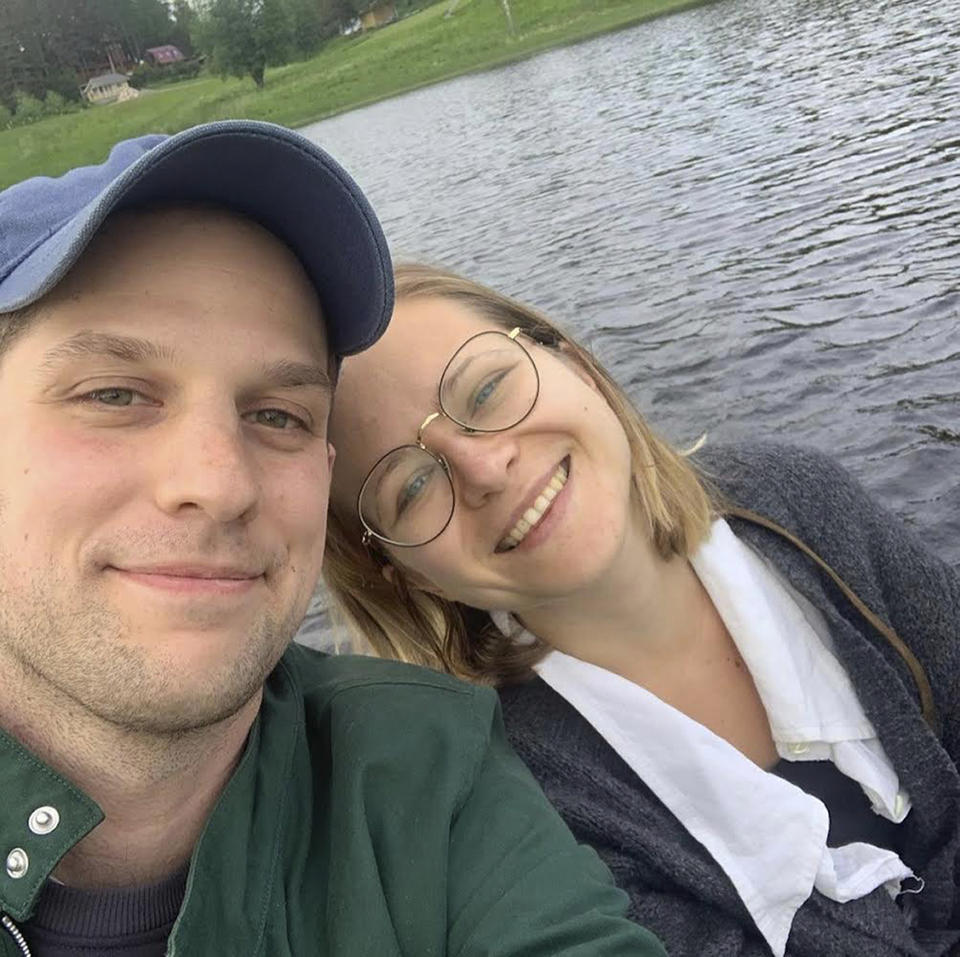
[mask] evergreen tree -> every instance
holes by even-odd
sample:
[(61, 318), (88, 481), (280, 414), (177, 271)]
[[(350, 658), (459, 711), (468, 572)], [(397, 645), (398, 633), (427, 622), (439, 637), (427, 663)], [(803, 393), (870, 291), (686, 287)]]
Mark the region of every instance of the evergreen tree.
[(15, 91), (42, 101), (50, 90), (67, 99), (78, 99), (80, 82), (93, 72), (109, 68), (109, 63), (120, 69), (139, 59), (146, 48), (174, 41), (175, 27), (165, 0), (0, 0), (0, 102), (12, 112), (28, 100), (15, 98)]

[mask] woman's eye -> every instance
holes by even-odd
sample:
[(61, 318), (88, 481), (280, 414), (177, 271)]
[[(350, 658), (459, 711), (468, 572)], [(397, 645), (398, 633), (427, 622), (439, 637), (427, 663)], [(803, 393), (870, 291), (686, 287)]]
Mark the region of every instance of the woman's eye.
[(406, 482), (401, 488), (397, 503), (397, 509), (398, 515), (403, 514), (404, 510), (412, 504), (416, 498), (422, 494), (425, 488), (429, 483), (433, 469), (426, 469), (418, 472)]
[(502, 370), (489, 378), (479, 386), (474, 393), (472, 403), (473, 411), (479, 411), (485, 403), (487, 403), (499, 387), (510, 370)]
[(306, 423), (297, 416), (279, 409), (263, 409), (252, 413), (254, 420), (257, 424), (264, 425), (277, 430), (306, 429)]

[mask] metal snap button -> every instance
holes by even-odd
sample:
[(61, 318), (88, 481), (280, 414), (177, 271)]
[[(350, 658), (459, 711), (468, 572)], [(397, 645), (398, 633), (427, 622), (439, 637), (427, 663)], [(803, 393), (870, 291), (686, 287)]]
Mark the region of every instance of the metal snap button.
[(49, 806), (43, 806), (34, 810), (31, 814), (28, 820), (28, 826), (31, 832), (38, 835), (44, 835), (49, 833), (56, 829), (60, 822), (60, 815), (56, 808)]
[(26, 875), (29, 867), (29, 859), (27, 853), (21, 848), (17, 847), (10, 851), (6, 859), (6, 869), (8, 876), (14, 879), (18, 879)]

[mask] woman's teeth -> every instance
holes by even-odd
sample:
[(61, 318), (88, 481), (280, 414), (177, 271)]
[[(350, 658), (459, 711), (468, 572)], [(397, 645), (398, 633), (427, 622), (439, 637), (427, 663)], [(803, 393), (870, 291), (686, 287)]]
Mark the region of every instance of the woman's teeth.
[(531, 529), (537, 525), (567, 481), (568, 473), (566, 465), (562, 463), (557, 469), (546, 486), (539, 494), (531, 507), (527, 509), (510, 532), (500, 543), (498, 550), (505, 551), (516, 547), (524, 539)]

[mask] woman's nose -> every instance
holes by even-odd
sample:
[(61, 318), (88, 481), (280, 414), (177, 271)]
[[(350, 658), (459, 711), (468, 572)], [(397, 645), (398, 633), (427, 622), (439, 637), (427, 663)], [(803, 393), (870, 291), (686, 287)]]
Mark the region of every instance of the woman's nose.
[(507, 487), (512, 467), (518, 456), (518, 447), (515, 435), (510, 431), (491, 433), (472, 433), (464, 431), (451, 422), (445, 421), (434, 426), (426, 443), (431, 450), (442, 455), (450, 465), (459, 502), (468, 507), (478, 507)]

